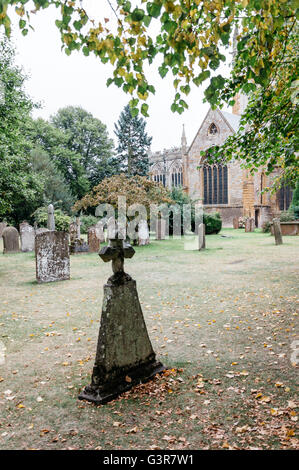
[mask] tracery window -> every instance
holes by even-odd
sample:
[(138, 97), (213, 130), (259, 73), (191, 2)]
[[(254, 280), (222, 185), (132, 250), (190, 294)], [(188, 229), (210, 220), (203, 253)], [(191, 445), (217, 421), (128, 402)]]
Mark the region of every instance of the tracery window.
[(226, 165), (205, 165), (203, 168), (203, 175), (204, 197), (204, 204), (228, 204), (228, 170)]
[(166, 184), (166, 177), (164, 172), (160, 167), (156, 167), (152, 172), (152, 177), (153, 181), (163, 184), (164, 187)]
[(171, 180), (172, 186), (182, 186), (183, 184), (183, 176), (182, 167), (180, 166), (174, 166), (171, 172)]
[(208, 134), (213, 135), (217, 134), (218, 132), (218, 130), (217, 126), (213, 123), (209, 126), (208, 133)]

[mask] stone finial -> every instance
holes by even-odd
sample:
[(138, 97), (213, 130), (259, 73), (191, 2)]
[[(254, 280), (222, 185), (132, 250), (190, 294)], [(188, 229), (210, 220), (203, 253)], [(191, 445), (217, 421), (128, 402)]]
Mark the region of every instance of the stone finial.
[(54, 210), (54, 206), (51, 204), (49, 204), (48, 209), (48, 221), (47, 226), (48, 230), (53, 231), (55, 231), (55, 221)]
[(181, 140), (181, 147), (183, 152), (185, 153), (187, 149), (187, 141), (185, 133), (185, 127), (183, 123), (183, 128)]
[(116, 238), (109, 240), (109, 246), (104, 247), (100, 250), (99, 255), (104, 262), (112, 261), (112, 268), (114, 275), (108, 279), (113, 284), (122, 284), (126, 282), (132, 278), (124, 272), (124, 258), (133, 258), (135, 251), (133, 247), (122, 239), (117, 238), (117, 232), (116, 234)]

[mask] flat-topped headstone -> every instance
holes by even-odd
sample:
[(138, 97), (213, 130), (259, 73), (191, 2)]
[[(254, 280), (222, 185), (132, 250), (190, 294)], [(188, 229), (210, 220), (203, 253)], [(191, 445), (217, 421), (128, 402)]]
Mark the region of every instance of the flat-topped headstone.
[(109, 245), (101, 249), (99, 254), (104, 262), (112, 261), (113, 276), (109, 278), (107, 283), (104, 287), (104, 294), (100, 328), (95, 362), (92, 374), (91, 384), (80, 393), (79, 398), (87, 400), (99, 405), (111, 401), (120, 394), (137, 384), (147, 381), (166, 368), (157, 360), (148, 335), (141, 308), (136, 287), (136, 281), (124, 272), (124, 259), (133, 257), (135, 250), (122, 239), (114, 239), (109, 241)]
[(66, 280), (70, 279), (70, 261), (69, 257), (68, 232), (49, 231), (36, 235), (35, 242), (36, 268), (36, 278), (39, 283)]
[(156, 224), (156, 239), (159, 240), (164, 240), (166, 237), (166, 221), (163, 219), (157, 219)]
[(97, 230), (95, 226), (91, 226), (88, 230), (88, 241), (89, 251), (92, 252), (98, 252), (100, 248), (100, 240), (98, 237)]
[(205, 249), (206, 245), (205, 244), (205, 224), (201, 223), (198, 227), (198, 249), (199, 251)]
[(239, 229), (239, 219), (238, 217), (234, 217), (233, 220), (233, 228), (235, 229)]
[(48, 219), (47, 226), (48, 230), (53, 231), (55, 230), (55, 220), (54, 211), (54, 207), (51, 203), (48, 207)]
[(273, 230), (275, 239), (275, 243), (276, 245), (280, 245), (283, 244), (282, 235), (281, 229), (280, 220), (279, 218), (274, 218), (273, 221)]
[(4, 229), (2, 233), (3, 243), (3, 252), (4, 254), (11, 253), (15, 253), (20, 251), (19, 240), (19, 234), (18, 230), (14, 227), (9, 226)]
[(22, 222), (20, 225), (20, 230), (21, 248), (22, 252), (29, 252), (34, 251), (35, 247), (35, 231), (33, 227), (27, 222)]
[(148, 225), (146, 220), (140, 220), (139, 224), (138, 225), (138, 238), (139, 246), (149, 245), (149, 230)]
[(7, 223), (5, 222), (0, 222), (0, 239), (2, 236), (3, 230), (7, 227)]

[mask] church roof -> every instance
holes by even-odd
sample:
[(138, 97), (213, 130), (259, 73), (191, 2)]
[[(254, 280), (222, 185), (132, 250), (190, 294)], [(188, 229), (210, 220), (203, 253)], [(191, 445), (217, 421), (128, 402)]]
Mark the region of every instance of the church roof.
[(241, 116), (234, 114), (228, 112), (220, 111), (221, 113), (224, 117), (235, 132), (237, 132), (239, 127)]

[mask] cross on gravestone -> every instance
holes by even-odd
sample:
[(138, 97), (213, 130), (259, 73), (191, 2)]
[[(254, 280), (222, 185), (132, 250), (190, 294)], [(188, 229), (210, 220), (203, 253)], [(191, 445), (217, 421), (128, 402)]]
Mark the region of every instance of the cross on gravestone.
[(47, 226), (48, 230), (53, 231), (55, 231), (55, 221), (54, 210), (54, 206), (51, 204), (49, 204), (48, 209), (48, 219)]
[(109, 278), (107, 283), (104, 287), (104, 294), (100, 329), (99, 333), (95, 363), (93, 368), (91, 384), (85, 387), (79, 395), (79, 399), (83, 399), (99, 405), (109, 402), (125, 391), (142, 382), (146, 382), (165, 369), (163, 365), (157, 361), (147, 331), (136, 287), (136, 282), (124, 270), (124, 258), (133, 258), (135, 250), (121, 239), (115, 238), (109, 240), (109, 245), (101, 249), (99, 255), (104, 262), (112, 262), (113, 275)]

